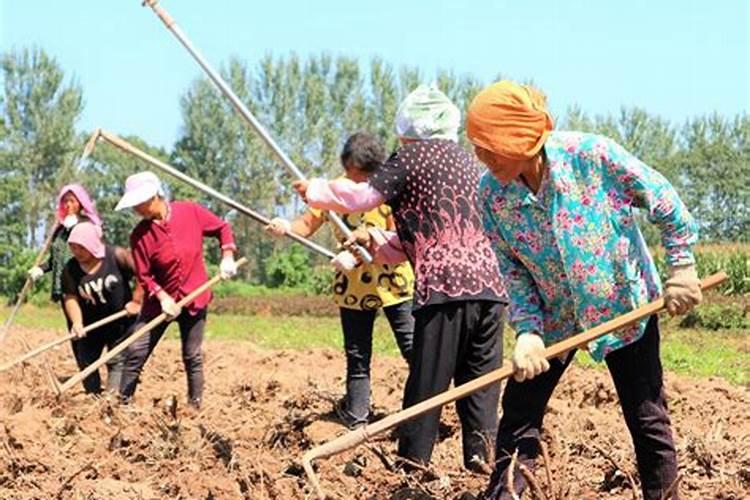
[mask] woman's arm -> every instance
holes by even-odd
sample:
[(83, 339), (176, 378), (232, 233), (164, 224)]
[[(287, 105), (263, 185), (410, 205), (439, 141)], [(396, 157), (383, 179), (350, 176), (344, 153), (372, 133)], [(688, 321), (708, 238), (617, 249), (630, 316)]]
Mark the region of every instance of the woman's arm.
[(202, 230), (203, 236), (211, 236), (215, 237), (219, 240), (223, 256), (232, 255), (236, 249), (234, 238), (231, 226), (228, 222), (222, 219), (209, 210), (198, 203), (194, 203), (193, 207), (196, 218), (196, 222)]
[(677, 266), (693, 264), (695, 259), (691, 248), (698, 240), (698, 226), (674, 188), (666, 178), (631, 154), (618, 144), (609, 139), (601, 138), (605, 153), (601, 158), (602, 175), (608, 180), (610, 200), (615, 203), (622, 203), (645, 210), (648, 220), (659, 227), (667, 261), (670, 266)]
[(366, 182), (356, 183), (349, 179), (341, 178), (336, 180), (314, 179), (307, 181), (296, 181), (294, 185), (298, 192), (306, 201), (311, 208), (325, 209), (340, 213), (364, 212), (379, 207), (384, 201), (382, 194)]
[(541, 297), (536, 284), (530, 272), (514, 254), (508, 244), (499, 233), (496, 220), (492, 210), (491, 197), (487, 197), (483, 203), (483, 223), (485, 232), (489, 238), (498, 260), (498, 270), (509, 294), (509, 322), (517, 336), (526, 333), (536, 333), (544, 336), (544, 329)]
[(291, 231), (300, 236), (307, 238), (315, 234), (324, 223), (324, 219), (319, 211), (308, 210), (298, 217), (291, 221)]
[(370, 248), (372, 251), (374, 261), (381, 264), (398, 264), (407, 261), (408, 257), (404, 251), (400, 239), (395, 231), (389, 231), (377, 228), (369, 228), (368, 231), (370, 235)]
[(154, 296), (158, 297), (159, 293), (164, 289), (157, 283), (151, 271), (150, 259), (145, 250), (144, 245), (137, 241), (131, 240), (131, 254), (133, 262), (133, 268), (137, 283), (142, 288), (144, 295)]
[[(120, 269), (122, 274), (127, 278), (135, 275), (135, 264), (132, 256), (132, 252), (128, 249), (120, 247), (115, 247), (114, 251), (117, 264)], [(132, 300), (126, 304), (125, 307), (130, 315), (134, 315), (139, 313), (145, 294), (144, 289), (139, 280), (135, 279), (135, 285), (132, 294)], [(126, 282), (125, 286), (129, 286)]]

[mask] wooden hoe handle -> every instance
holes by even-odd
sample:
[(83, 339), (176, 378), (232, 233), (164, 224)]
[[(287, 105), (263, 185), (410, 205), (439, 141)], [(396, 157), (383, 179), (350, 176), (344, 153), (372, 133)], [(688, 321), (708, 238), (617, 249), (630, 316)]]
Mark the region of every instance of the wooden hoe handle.
[[(141, 337), (166, 320), (168, 315), (161, 313), (108, 352), (98, 360), (87, 367), (60, 386), (60, 393), (64, 392), (91, 374), (108, 361), (123, 351)], [(177, 302), (177, 306), (184, 307), (190, 303), (207, 290), (222, 280), (219, 274), (209, 280)], [(237, 268), (247, 263), (247, 259), (243, 257), (236, 262)]]
[[(392, 414), (370, 425), (366, 425), (345, 434), (307, 452), (302, 459), (302, 464), (310, 481), (321, 499), (326, 498), (312, 466), (312, 460), (329, 457), (355, 447), (376, 435), (429, 411), (467, 396), (492, 384), (513, 376), (514, 370), (511, 365), (505, 365), (500, 368), (421, 402), (415, 405)], [(545, 358), (552, 359), (573, 349), (585, 346), (590, 342), (604, 335), (659, 312), (665, 307), (663, 297), (590, 329), (545, 348)], [(705, 278), (701, 283), (701, 289), (706, 290), (718, 285), (727, 279), (726, 273), (720, 272)]]
[[(36, 356), (48, 350), (69, 340), (75, 339), (75, 334), (67, 334), (35, 348), (16, 359), (1, 366), (0, 367), (0, 372), (7, 370)], [(87, 333), (107, 324), (115, 321), (127, 316), (128, 312), (124, 309), (120, 311), (88, 325), (83, 328), (83, 332)]]

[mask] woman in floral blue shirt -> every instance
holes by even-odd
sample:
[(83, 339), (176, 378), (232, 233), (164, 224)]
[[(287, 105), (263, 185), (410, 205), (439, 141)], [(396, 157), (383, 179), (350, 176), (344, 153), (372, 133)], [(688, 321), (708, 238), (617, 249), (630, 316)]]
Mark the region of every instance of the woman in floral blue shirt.
[[(555, 132), (542, 95), (533, 89), (503, 80), (480, 92), (469, 107), (466, 130), (477, 156), (490, 170), (482, 178), (480, 188), (486, 232), (491, 236), (511, 300), (509, 321), (518, 335), (513, 356), (516, 373), (505, 389), (496, 446), (496, 466), (487, 493), (487, 499), (511, 498), (504, 477), (512, 454), (517, 448), (519, 462), (532, 467), (539, 450), (539, 438), (545, 407), (559, 379), (572, 360), (573, 354), (548, 362), (543, 356), (544, 347), (618, 316), (660, 296), (662, 288), (652, 259), (635, 220), (635, 209), (643, 209), (649, 221), (659, 227), (671, 273), (664, 292), (668, 312), (681, 315), (702, 300), (691, 247), (697, 240), (697, 226), (668, 180), (609, 139), (598, 135), (574, 132)], [(677, 478), (677, 461), (663, 389), (657, 316), (652, 317), (590, 343), (587, 349), (595, 360), (607, 362), (634, 445), (644, 498), (659, 500)], [(522, 475), (516, 471), (516, 493), (524, 489)]]

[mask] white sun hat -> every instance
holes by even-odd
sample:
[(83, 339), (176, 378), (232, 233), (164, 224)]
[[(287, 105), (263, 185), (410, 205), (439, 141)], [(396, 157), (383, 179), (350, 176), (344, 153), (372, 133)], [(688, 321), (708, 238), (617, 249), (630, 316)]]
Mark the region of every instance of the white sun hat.
[(159, 178), (153, 173), (149, 171), (145, 171), (130, 176), (126, 179), (125, 186), (125, 192), (115, 208), (115, 210), (120, 210), (133, 207), (147, 201), (157, 195), (164, 197), (164, 192)]

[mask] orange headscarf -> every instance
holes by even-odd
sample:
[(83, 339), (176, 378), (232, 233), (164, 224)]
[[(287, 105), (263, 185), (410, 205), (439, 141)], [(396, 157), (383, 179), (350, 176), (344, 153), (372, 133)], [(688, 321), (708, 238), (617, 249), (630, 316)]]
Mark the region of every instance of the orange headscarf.
[(534, 157), (541, 149), (549, 133), (553, 128), (553, 121), (546, 107), (546, 99), (543, 94), (530, 86), (520, 85), (507, 80), (494, 83), (481, 91), (473, 100), (468, 109), (467, 116), (466, 132), (471, 143), (510, 160), (526, 160)]

